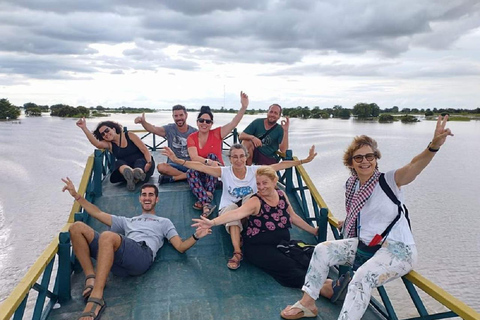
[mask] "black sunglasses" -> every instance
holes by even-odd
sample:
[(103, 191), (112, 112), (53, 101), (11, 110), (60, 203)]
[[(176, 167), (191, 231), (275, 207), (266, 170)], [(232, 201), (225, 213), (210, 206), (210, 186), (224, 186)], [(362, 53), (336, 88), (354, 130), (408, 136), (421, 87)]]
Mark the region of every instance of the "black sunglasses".
[(351, 158), (357, 163), (361, 163), (363, 160), (364, 157), (367, 161), (372, 161), (377, 158), (375, 153), (368, 153), (364, 155), (356, 155)]
[(204, 122), (208, 124), (212, 124), (213, 122), (213, 120), (206, 119), (202, 118), (198, 118), (197, 121), (200, 123), (204, 123)]
[(104, 131), (100, 133), (103, 138), (107, 133), (109, 133), (110, 132), (110, 128), (108, 126)]

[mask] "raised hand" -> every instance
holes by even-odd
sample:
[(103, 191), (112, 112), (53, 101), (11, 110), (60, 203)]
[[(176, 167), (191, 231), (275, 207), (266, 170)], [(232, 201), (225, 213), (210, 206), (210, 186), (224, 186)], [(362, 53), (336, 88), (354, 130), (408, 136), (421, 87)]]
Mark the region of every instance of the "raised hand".
[(248, 107), (249, 103), (249, 99), (247, 94), (242, 91), (241, 91), (240, 95), (242, 108), (246, 109)]
[(168, 147), (164, 147), (164, 150), (163, 148), (162, 154), (168, 157), (168, 158), (174, 162), (178, 159), (173, 151)]
[(84, 128), (86, 128), (86, 121), (84, 117), (82, 118), (80, 118), (76, 123), (77, 126), (83, 129)]
[(212, 233), (212, 231), (209, 227), (209, 229), (197, 228), (195, 233), (198, 238), (202, 238)]
[(134, 119), (134, 123), (137, 124), (145, 122), (145, 115), (143, 112), (141, 116), (138, 116)]
[(312, 146), (309, 150), (309, 154), (307, 158), (303, 159), (302, 162), (303, 164), (311, 162), (317, 155), (317, 153), (315, 151), (315, 147), (313, 144)]
[(65, 192), (67, 189), (71, 196), (75, 197), (77, 194), (75, 187), (73, 184), (73, 183), (68, 177), (60, 179), (65, 183), (65, 184), (62, 189), (62, 192)]
[(440, 148), (445, 142), (448, 135), (449, 136), (453, 136), (453, 134), (449, 128), (445, 128), (448, 120), (448, 115), (445, 115), (442, 120), (442, 116), (438, 116), (436, 127), (434, 132), (434, 136), (431, 143), (430, 147), (436, 149)]
[(282, 120), (281, 123), (282, 128), (284, 131), (288, 131), (289, 129), (289, 117), (285, 117), (285, 120)]
[(214, 224), (212, 220), (209, 219), (202, 216), (199, 218), (201, 219), (195, 218), (191, 220), (195, 222), (192, 226), (193, 227), (197, 228), (197, 230), (202, 229), (211, 229), (211, 228)]

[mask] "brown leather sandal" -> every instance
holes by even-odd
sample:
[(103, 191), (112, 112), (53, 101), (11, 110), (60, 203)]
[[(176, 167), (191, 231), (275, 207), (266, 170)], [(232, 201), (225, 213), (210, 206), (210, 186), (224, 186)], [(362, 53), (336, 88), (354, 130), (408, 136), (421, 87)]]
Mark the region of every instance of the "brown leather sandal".
[(240, 263), (243, 259), (243, 254), (240, 252), (234, 252), (232, 258), (228, 260), (227, 267), (232, 270), (235, 270), (239, 268), (240, 267)]

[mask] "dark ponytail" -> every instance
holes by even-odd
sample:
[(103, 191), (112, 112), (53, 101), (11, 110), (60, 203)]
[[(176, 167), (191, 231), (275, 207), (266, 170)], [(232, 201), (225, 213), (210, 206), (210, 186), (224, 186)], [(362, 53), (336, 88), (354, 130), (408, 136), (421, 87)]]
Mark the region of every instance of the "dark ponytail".
[(213, 115), (209, 106), (202, 106), (200, 110), (199, 114), (197, 118), (198, 119), (204, 114), (208, 114), (213, 122)]

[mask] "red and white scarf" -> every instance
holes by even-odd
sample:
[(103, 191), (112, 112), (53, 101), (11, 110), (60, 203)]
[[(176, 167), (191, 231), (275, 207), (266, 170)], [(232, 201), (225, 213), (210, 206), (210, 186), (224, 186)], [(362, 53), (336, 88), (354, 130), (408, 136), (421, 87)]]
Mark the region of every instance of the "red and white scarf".
[(357, 236), (357, 221), (358, 215), (361, 210), (366, 202), (370, 197), (375, 187), (379, 180), (380, 172), (376, 169), (373, 174), (368, 180), (365, 184), (363, 184), (356, 192), (356, 185), (358, 180), (359, 182), (358, 176), (352, 176), (347, 180), (346, 185), (345, 197), (346, 217), (343, 230), (344, 238), (352, 238)]

